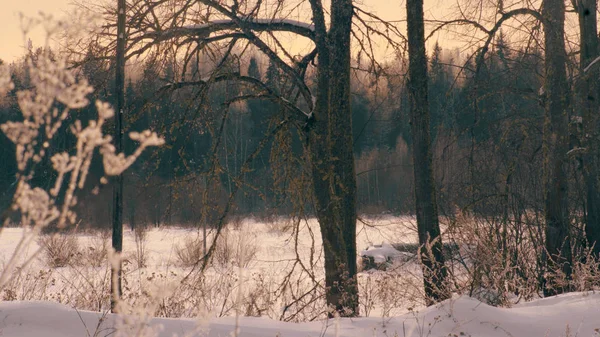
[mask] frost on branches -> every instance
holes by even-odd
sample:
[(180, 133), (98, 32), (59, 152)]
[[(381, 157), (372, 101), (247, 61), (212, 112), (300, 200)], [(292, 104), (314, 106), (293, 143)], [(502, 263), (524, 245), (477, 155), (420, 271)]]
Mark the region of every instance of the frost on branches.
[[(70, 130), (77, 138), (76, 147), (69, 152), (56, 153), (50, 158), (53, 169), (58, 173), (53, 188), (49, 191), (30, 185), (37, 164), (45, 157), (55, 135), (72, 112), (89, 104), (87, 97), (93, 90), (86, 79), (80, 78), (74, 70), (68, 69), (65, 60), (54, 60), (44, 52), (34, 62), (29, 58), (27, 63), (31, 76), (31, 89), (16, 92), (22, 120), (0, 124), (0, 129), (16, 145), (17, 187), (11, 208), (20, 215), (20, 221), (25, 234), (17, 249), (24, 249), (37, 235), (43, 227), (55, 222), (60, 229), (75, 221), (75, 215), (70, 208), (76, 204), (75, 191), (84, 186), (94, 152), (98, 148), (103, 160), (105, 175), (118, 175), (132, 165), (146, 147), (163, 145), (164, 141), (153, 132), (147, 130), (140, 133), (132, 132), (130, 138), (140, 143), (138, 147), (129, 157), (122, 153), (116, 153), (111, 136), (102, 134), (102, 128), (106, 120), (114, 116), (114, 111), (107, 102), (96, 101), (97, 119), (83, 123), (78, 119), (70, 126)], [(14, 88), (8, 66), (0, 66), (0, 95), (4, 96)], [(22, 251), (16, 251), (0, 276), (0, 291), (5, 285), (16, 265)], [(64, 192), (63, 204), (58, 204), (58, 196)]]

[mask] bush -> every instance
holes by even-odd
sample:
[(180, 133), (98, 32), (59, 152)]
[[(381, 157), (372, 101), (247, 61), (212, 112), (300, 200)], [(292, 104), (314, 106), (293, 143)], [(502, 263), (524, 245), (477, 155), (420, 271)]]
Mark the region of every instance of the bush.
[(111, 232), (108, 230), (100, 230), (93, 233), (88, 242), (86, 249), (81, 249), (81, 253), (83, 254), (83, 260), (86, 261), (86, 264), (93, 267), (99, 267), (108, 261), (108, 256), (109, 240), (111, 236)]
[(177, 264), (183, 267), (189, 267), (193, 266), (201, 260), (204, 255), (204, 250), (203, 241), (198, 238), (186, 237), (182, 245), (175, 245), (175, 253), (177, 260)]
[(71, 234), (55, 234), (51, 235), (40, 236), (39, 244), (45, 255), (48, 266), (52, 268), (58, 268), (72, 265), (76, 258), (81, 256), (78, 242), (76, 236)]
[(268, 233), (273, 233), (279, 235), (290, 233), (295, 227), (295, 223), (293, 219), (285, 219), (281, 217), (274, 216), (272, 217), (266, 217), (259, 221), (264, 224), (266, 228)]
[(220, 238), (217, 242), (217, 246), (214, 252), (213, 258), (218, 264), (223, 265), (232, 264), (239, 267), (247, 268), (251, 262), (255, 259), (259, 249), (255, 242), (254, 238), (249, 233), (241, 232), (233, 232), (223, 231)]
[(148, 227), (143, 225), (137, 225), (133, 231), (136, 249), (134, 259), (138, 268), (145, 268), (147, 265), (147, 245)]

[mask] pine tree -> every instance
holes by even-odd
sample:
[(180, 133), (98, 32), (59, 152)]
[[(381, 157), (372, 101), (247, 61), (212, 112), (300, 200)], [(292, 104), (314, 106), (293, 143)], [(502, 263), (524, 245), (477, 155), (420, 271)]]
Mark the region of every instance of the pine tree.
[(255, 57), (253, 56), (252, 56), (249, 63), (248, 70), (248, 76), (251, 77), (255, 78), (260, 80), (262, 78), (258, 64), (258, 63)]
[(278, 68), (273, 62), (274, 61), (270, 60), (269, 63), (266, 74), (266, 82), (267, 86), (279, 94), (281, 90), (281, 74)]

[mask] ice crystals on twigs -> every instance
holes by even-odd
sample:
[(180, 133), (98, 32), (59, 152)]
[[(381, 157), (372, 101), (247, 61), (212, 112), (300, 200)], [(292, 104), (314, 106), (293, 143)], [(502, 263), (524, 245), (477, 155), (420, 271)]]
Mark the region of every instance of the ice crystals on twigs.
[(132, 155), (126, 156), (122, 153), (117, 154), (113, 145), (108, 143), (103, 146), (101, 150), (105, 172), (108, 175), (118, 175), (131, 166), (140, 155), (144, 149), (150, 146), (159, 146), (164, 144), (164, 139), (160, 138), (156, 133), (147, 130), (140, 133), (136, 132), (131, 132), (129, 135), (132, 140), (138, 141), (140, 145)]
[(52, 200), (45, 190), (38, 187), (32, 188), (28, 183), (23, 183), (16, 198), (13, 208), (19, 209), (23, 217), (26, 217), (28, 221), (35, 225), (47, 223), (54, 220), (59, 216), (59, 212), (54, 205)]

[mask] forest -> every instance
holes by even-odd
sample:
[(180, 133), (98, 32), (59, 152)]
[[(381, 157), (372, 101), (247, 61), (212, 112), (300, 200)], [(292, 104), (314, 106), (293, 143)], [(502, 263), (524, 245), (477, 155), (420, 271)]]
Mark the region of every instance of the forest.
[[(24, 231), (13, 251), (4, 251), (0, 285), (3, 300), (41, 300), (63, 303), (76, 309), (124, 313), (144, 299), (151, 317), (195, 317), (200, 307), (220, 316), (263, 316), (282, 321), (301, 322), (327, 318), (378, 315), (389, 317), (449, 302), (464, 294), (491, 306), (509, 308), (523, 302), (599, 289), (600, 243), (600, 57), (596, 0), (458, 0), (441, 20), (427, 10), (432, 3), (415, 0), (400, 2), (402, 20), (387, 20), (357, 0), (120, 0), (78, 4), (78, 10), (94, 16), (94, 23), (74, 35), (68, 19), (54, 32), (55, 45), (34, 46), (30, 41), (22, 58), (0, 62), (0, 203), (3, 237), (18, 227)], [(170, 283), (171, 291), (158, 301), (149, 289), (157, 280)], [(275, 266), (278, 255), (270, 250), (275, 242), (288, 248), (286, 264)], [(91, 302), (68, 288), (97, 296)], [(160, 238), (175, 236), (167, 248)], [(242, 290), (243, 270), (250, 285)], [(216, 287), (221, 278), (230, 288)]]

